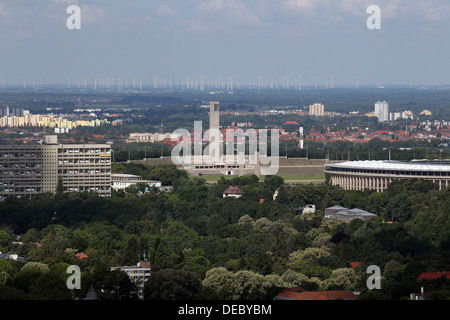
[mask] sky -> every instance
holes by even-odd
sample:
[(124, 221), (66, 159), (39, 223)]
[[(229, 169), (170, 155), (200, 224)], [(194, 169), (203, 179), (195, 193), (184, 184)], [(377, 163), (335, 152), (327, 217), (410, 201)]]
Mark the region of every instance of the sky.
[[(450, 2), (446, 0), (201, 0), (0, 0), (0, 77), (2, 83), (31, 85), (32, 81), (57, 84), (65, 82), (74, 84), (82, 78), (92, 85), (95, 79), (122, 79), (131, 82), (138, 78), (145, 83), (183, 83), (224, 81), (233, 78), (233, 86), (261, 83), (283, 83), (288, 80), (292, 84), (301, 82), (304, 86), (316, 84), (320, 86), (365, 84), (450, 85)], [(381, 29), (369, 30), (367, 20), (372, 16), (366, 10), (371, 4), (380, 7)], [(66, 9), (71, 5), (79, 5), (81, 29), (70, 30), (66, 23), (71, 16)]]

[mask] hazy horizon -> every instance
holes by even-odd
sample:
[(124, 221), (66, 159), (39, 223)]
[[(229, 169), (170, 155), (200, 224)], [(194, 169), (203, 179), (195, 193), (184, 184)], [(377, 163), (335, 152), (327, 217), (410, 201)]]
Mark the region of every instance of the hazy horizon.
[[(319, 87), (411, 85), (440, 86), (450, 84), (448, 56), (450, 45), (447, 40), (450, 29), (450, 4), (444, 0), (417, 1), (389, 0), (186, 0), (127, 1), (108, 0), (3, 0), (0, 4), (0, 78), (3, 85), (29, 86), (44, 84), (77, 86), (80, 81), (92, 86), (108, 82), (151, 86), (218, 86), (231, 85), (235, 88), (247, 86), (268, 88), (290, 86)], [(66, 23), (70, 15), (65, 11), (69, 5), (78, 5), (81, 9), (81, 30), (68, 30)], [(381, 10), (381, 30), (368, 30), (366, 23), (370, 15), (366, 12), (368, 5), (378, 5)]]

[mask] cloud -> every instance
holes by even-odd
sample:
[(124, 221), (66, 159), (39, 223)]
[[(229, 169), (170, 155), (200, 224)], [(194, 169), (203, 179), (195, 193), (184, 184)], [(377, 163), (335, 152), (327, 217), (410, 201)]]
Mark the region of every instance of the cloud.
[(102, 7), (101, 7), (94, 5), (86, 4), (84, 4), (80, 6), (81, 10), (81, 18), (82, 24), (91, 24), (98, 23), (102, 21), (103, 21), (109, 17), (109, 13)]
[(177, 15), (178, 12), (175, 10), (170, 6), (166, 4), (163, 4), (158, 6), (156, 11), (159, 16), (173, 16)]
[(9, 14), (5, 7), (5, 5), (0, 3), (0, 18), (4, 19), (5, 18), (9, 17)]
[(257, 10), (252, 10), (248, 8), (246, 4), (243, 3), (236, 0), (208, 0), (202, 2), (197, 9), (199, 12), (214, 16), (219, 16), (223, 18), (224, 22), (233, 22), (246, 25), (252, 25), (257, 24), (261, 21), (257, 14)]
[[(0, 26), (4, 27), (2, 28), (7, 28), (9, 31), (10, 33), (11, 25), (11, 14), (6, 8), (4, 4), (0, 3)], [(2, 31), (0, 28), (0, 32)]]
[(375, 1), (369, 0), (283, 0), (281, 7), (286, 14), (296, 14), (306, 18), (310, 17), (313, 18), (321, 17), (323, 21), (334, 20), (333, 17), (339, 16), (354, 17), (359, 17), (366, 14), (366, 10), (369, 5), (378, 5), (381, 9), (382, 19), (395, 20), (401, 21), (399, 19), (421, 21), (442, 21), (450, 18), (450, 6), (445, 0), (429, 0), (425, 1), (417, 0), (379, 0)]
[(450, 17), (450, 5), (446, 3), (440, 3), (436, 1), (432, 1), (426, 2), (427, 1), (418, 3), (416, 13), (417, 18), (425, 21), (436, 22), (448, 21)]
[(80, 3), (76, 0), (53, 0), (50, 2), (57, 4), (65, 5), (67, 6), (72, 5), (76, 5)]
[(303, 13), (309, 13), (316, 9), (316, 8), (324, 2), (323, 0), (286, 0), (285, 2), (284, 0), (284, 5), (288, 10), (292, 10)]

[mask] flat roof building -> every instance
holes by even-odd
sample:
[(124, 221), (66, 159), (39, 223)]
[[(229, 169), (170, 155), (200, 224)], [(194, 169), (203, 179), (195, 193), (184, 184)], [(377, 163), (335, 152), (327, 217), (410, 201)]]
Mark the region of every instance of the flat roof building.
[(134, 266), (126, 266), (112, 267), (111, 270), (115, 270), (119, 269), (120, 270), (126, 272), (131, 281), (135, 283), (138, 289), (138, 296), (140, 299), (144, 299), (144, 286), (146, 281), (150, 278), (151, 274), (151, 270), (150, 261), (142, 260)]
[(324, 210), (324, 217), (328, 219), (334, 219), (342, 221), (350, 221), (354, 219), (369, 220), (372, 218), (376, 217), (378, 215), (357, 208), (349, 209), (337, 206), (333, 207), (331, 207)]
[(113, 189), (117, 191), (119, 190), (123, 190), (132, 185), (139, 183), (145, 183), (149, 186), (161, 187), (161, 181), (151, 180), (143, 180), (141, 176), (129, 174), (111, 174), (111, 178), (112, 188)]
[(25, 197), (29, 198), (40, 193), (56, 191), (59, 179), (62, 181), (62, 188), (64, 192), (79, 191), (93, 191), (102, 196), (111, 196), (111, 147), (106, 144), (58, 144), (56, 136), (45, 136), (42, 144), (30, 145), (0, 145), (0, 200), (8, 196)]
[(383, 161), (350, 161), (342, 163), (327, 163), (325, 166), (325, 173), (328, 177), (331, 184), (335, 186), (339, 186), (346, 190), (375, 190), (382, 193), (392, 181), (396, 180), (417, 178), (430, 181), (436, 184), (439, 189), (445, 188), (450, 186), (450, 164), (431, 164), (415, 162)]

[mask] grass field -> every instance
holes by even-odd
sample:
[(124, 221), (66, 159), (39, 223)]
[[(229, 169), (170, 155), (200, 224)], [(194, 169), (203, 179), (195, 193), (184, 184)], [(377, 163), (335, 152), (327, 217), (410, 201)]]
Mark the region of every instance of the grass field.
[[(287, 174), (285, 175), (278, 175), (281, 177), (288, 183), (299, 182), (308, 183), (321, 182), (325, 181), (325, 174)], [(217, 182), (222, 176), (222, 175), (205, 175), (200, 177), (204, 178), (207, 182), (214, 183), (212, 182)], [(232, 175), (230, 176), (226, 176), (224, 175), (223, 177), (228, 180), (233, 179), (231, 178), (237, 177)], [(261, 176), (260, 179), (262, 181), (264, 180), (264, 176)]]

